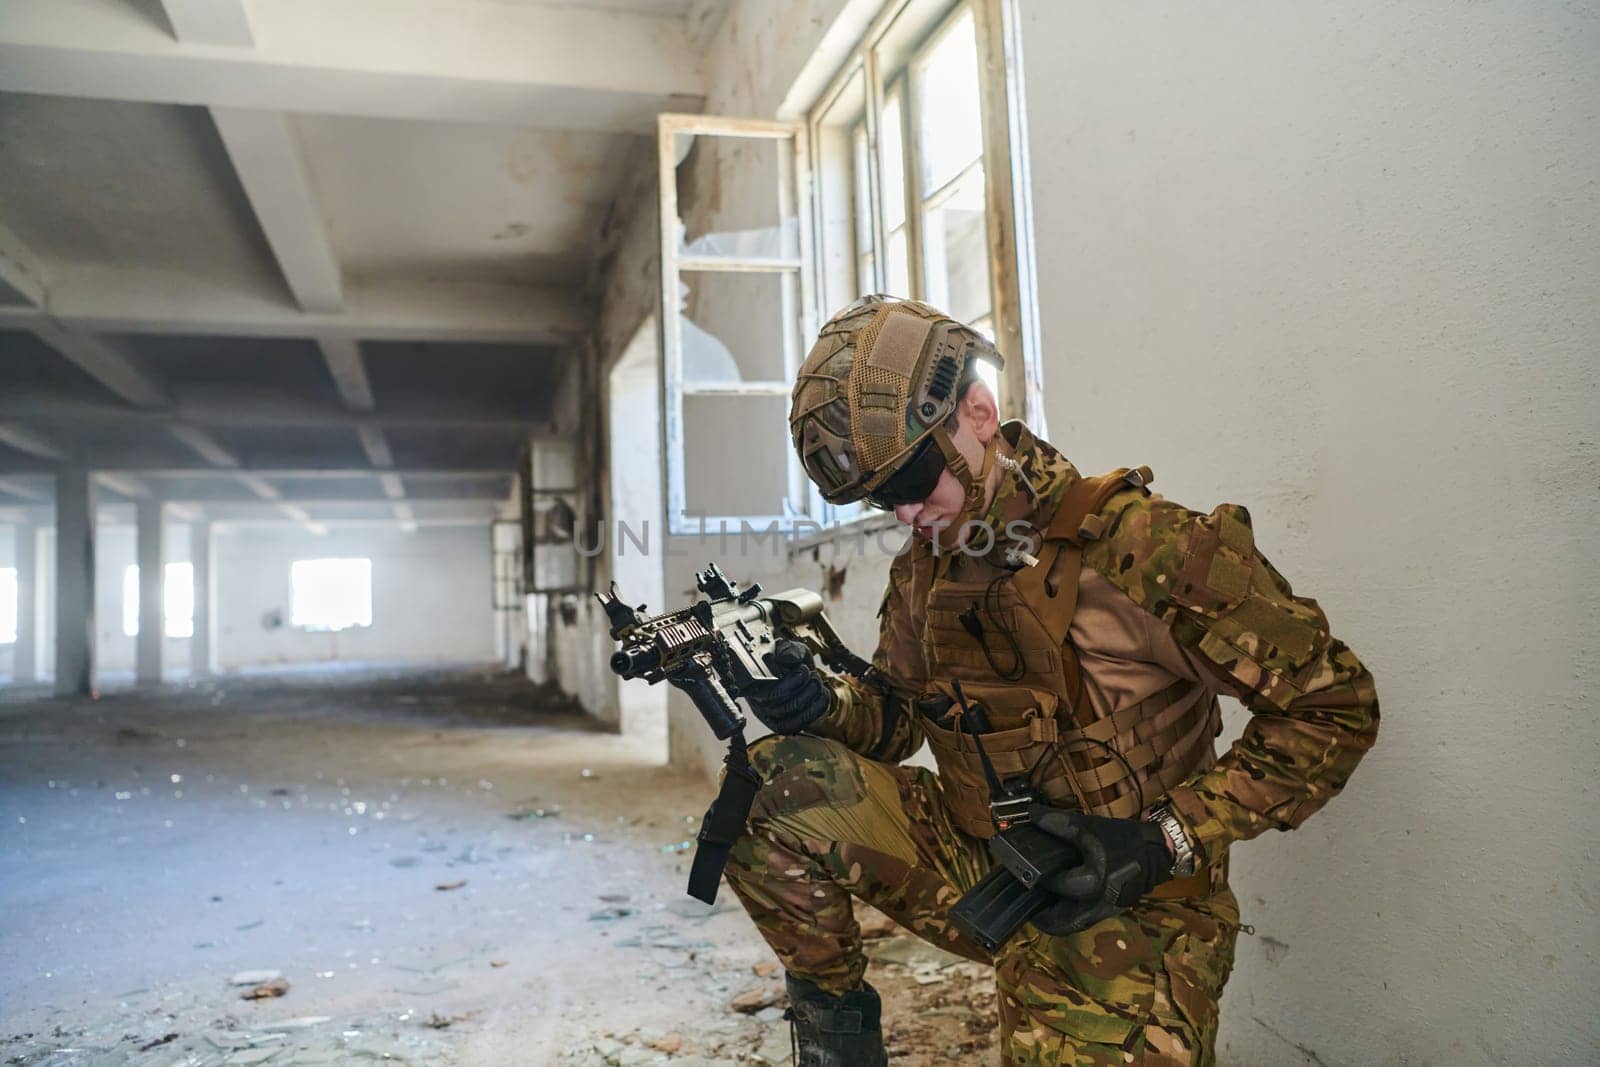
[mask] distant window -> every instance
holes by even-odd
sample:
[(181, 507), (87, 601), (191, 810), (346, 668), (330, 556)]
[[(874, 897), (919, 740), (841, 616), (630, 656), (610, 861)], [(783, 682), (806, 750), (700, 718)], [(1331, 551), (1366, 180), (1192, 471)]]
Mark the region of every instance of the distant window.
[(123, 612), (123, 631), (125, 636), (136, 636), (139, 632), (140, 599), (139, 578), (139, 568), (136, 564), (125, 567), (122, 592)]
[(193, 565), (188, 562), (178, 562), (165, 565), (163, 592), (166, 636), (176, 638), (192, 637), (194, 630), (194, 615), (195, 595)]
[[(194, 586), (192, 564), (187, 562), (165, 564), (163, 579), (163, 606), (165, 618), (165, 636), (173, 638), (187, 638), (193, 636)], [(139, 632), (140, 600), (139, 566), (135, 564), (125, 568), (123, 583), (123, 631), (126, 636), (136, 636)]]
[(16, 568), (0, 568), (0, 645), (16, 643), (18, 637), (18, 585)]
[(335, 631), (358, 626), (370, 626), (372, 622), (371, 561), (365, 558), (332, 558), (294, 561), (290, 569), (292, 625), (314, 631)]

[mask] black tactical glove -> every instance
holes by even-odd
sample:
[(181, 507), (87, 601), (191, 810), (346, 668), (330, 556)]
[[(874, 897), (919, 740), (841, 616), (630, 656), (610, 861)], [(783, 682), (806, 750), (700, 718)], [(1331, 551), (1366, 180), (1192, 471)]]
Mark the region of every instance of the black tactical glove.
[(824, 714), (829, 706), (830, 693), (813, 666), (809, 649), (800, 641), (785, 639), (778, 642), (773, 652), (767, 654), (766, 661), (776, 680), (753, 683), (744, 694), (754, 715), (774, 733), (786, 735), (800, 733)]
[(1042, 878), (1041, 885), (1065, 899), (1041, 911), (1031, 922), (1044, 933), (1060, 936), (1079, 932), (1134, 905), (1142, 895), (1172, 878), (1173, 857), (1168, 849), (1166, 836), (1158, 824), (1136, 819), (1112, 818), (1056, 809), (1035, 802), (1029, 811), (1034, 826), (1077, 847), (1083, 864)]

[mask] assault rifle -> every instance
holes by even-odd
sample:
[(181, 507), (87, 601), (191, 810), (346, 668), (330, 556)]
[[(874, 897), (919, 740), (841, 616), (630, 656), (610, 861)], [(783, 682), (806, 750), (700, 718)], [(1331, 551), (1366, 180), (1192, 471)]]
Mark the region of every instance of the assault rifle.
[(868, 663), (845, 647), (825, 615), (821, 595), (806, 589), (794, 589), (765, 598), (758, 583), (740, 590), (713, 562), (695, 576), (702, 597), (687, 608), (650, 617), (644, 604), (632, 608), (620, 600), (614, 581), (606, 593), (595, 594), (610, 620), (610, 636), (622, 646), (610, 659), (610, 668), (622, 679), (641, 678), (653, 685), (665, 680), (687, 693), (717, 738), (730, 742), (721, 790), (703, 817), (687, 893), (709, 904), (714, 902), (729, 849), (744, 831), (751, 804), (762, 782), (748, 760), (744, 729), (746, 722), (737, 702), (753, 685), (776, 680), (783, 668), (799, 665), (778, 651), (779, 641), (797, 640), (831, 669), (875, 683), (876, 675)]

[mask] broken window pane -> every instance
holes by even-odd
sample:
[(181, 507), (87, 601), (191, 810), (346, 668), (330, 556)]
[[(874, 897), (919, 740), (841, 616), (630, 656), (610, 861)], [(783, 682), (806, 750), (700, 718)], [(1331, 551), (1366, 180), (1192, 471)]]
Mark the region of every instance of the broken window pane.
[(789, 376), (786, 332), (793, 332), (797, 314), (796, 279), (792, 272), (685, 272), (680, 273), (682, 357), (682, 379), (686, 386), (759, 382), (787, 382)]
[[(534, 504), (534, 534), (532, 547), (532, 571), (529, 584), (530, 591), (550, 591), (570, 589), (577, 586), (580, 572), (580, 558), (575, 536), (576, 513), (572, 504), (563, 497), (551, 495), (540, 498)], [(585, 548), (593, 548), (600, 534), (592, 529), (581, 534)]]
[(683, 398), (683, 436), (685, 503), (689, 515), (728, 516), (775, 516), (784, 514), (789, 482), (789, 458), (791, 454), (787, 431), (788, 395), (752, 396), (688, 395)]
[(787, 138), (732, 136), (701, 136), (679, 133), (674, 136), (679, 156), (677, 167), (678, 253), (680, 257), (741, 260), (778, 258), (791, 259), (799, 256), (799, 230), (793, 191), (793, 146)]

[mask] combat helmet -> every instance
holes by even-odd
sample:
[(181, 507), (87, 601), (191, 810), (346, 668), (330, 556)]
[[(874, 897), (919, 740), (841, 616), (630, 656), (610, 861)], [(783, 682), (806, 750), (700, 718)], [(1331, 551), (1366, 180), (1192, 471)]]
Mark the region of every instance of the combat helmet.
[(811, 480), (829, 503), (844, 504), (864, 498), (881, 508), (924, 499), (943, 469), (951, 469), (970, 495), (979, 494), (993, 456), (993, 440), (982, 469), (975, 477), (945, 426), (956, 410), (960, 385), (971, 378), (975, 359), (987, 359), (998, 367), (1004, 361), (993, 345), (975, 330), (925, 303), (870, 294), (841, 309), (825, 324), (799, 372), (791, 399), (790, 428), (794, 445)]

